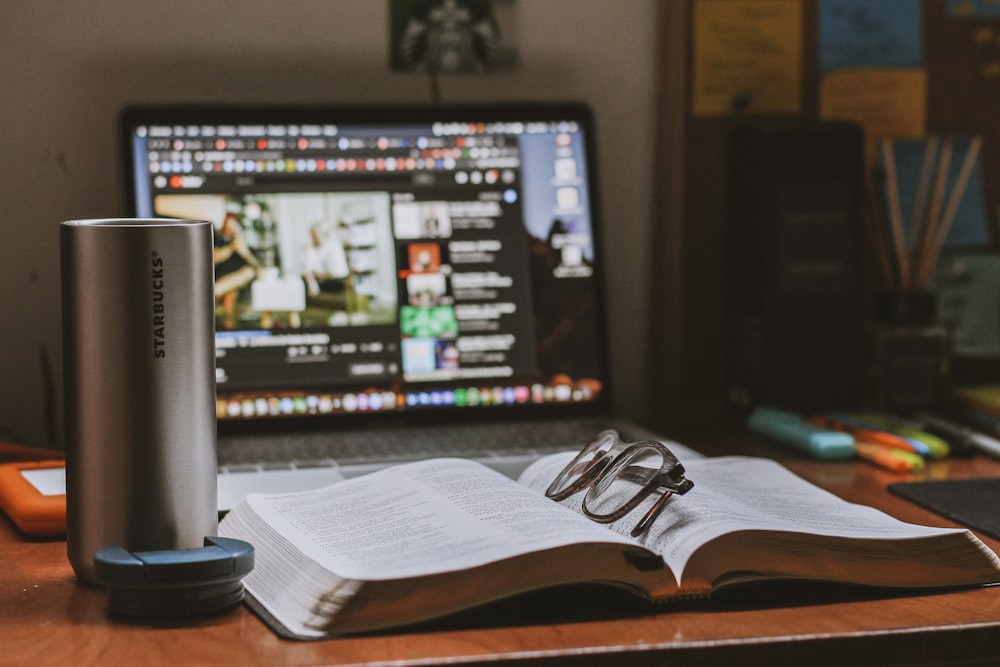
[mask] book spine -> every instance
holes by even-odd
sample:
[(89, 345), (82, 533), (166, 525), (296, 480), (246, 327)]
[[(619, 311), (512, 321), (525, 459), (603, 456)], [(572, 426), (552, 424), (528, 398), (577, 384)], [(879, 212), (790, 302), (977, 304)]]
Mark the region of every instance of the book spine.
[(728, 313), (726, 356), (729, 398), (737, 406), (770, 405), (800, 412), (859, 406), (863, 350), (860, 281), (862, 131), (854, 124), (826, 122), (822, 123), (750, 123), (733, 128), (729, 137)]

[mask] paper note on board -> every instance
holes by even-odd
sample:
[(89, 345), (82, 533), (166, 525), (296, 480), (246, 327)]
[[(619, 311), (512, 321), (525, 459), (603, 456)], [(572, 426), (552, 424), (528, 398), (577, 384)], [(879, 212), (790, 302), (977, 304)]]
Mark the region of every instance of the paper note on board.
[(820, 118), (827, 120), (846, 120), (856, 122), (863, 126), (868, 143), (868, 165), (874, 164), (874, 144), (881, 139), (920, 137), (926, 134), (927, 73), (924, 69), (868, 69), (842, 70), (825, 75), (820, 83)]
[(819, 31), (819, 69), (823, 73), (841, 69), (864, 67), (920, 67), (922, 63), (922, 28), (923, 20), (922, 3), (917, 0), (820, 0), (818, 7)]
[(692, 113), (696, 116), (726, 115), (738, 112), (755, 113), (799, 113), (801, 108), (802, 42), (802, 0), (699, 0), (694, 6), (694, 47)]

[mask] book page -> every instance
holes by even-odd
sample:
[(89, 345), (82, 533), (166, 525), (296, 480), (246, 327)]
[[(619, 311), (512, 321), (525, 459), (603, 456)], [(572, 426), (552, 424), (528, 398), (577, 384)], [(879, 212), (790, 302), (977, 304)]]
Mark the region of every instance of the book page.
[[(686, 495), (673, 497), (642, 540), (645, 545), (663, 556), (666, 563), (682, 578), (685, 565), (699, 547), (716, 537), (739, 530), (766, 530), (867, 539), (910, 539), (963, 530), (935, 528), (905, 523), (871, 507), (850, 503), (804, 480), (774, 461), (760, 458), (733, 456), (683, 460), (688, 479), (694, 480), (694, 487)], [(556, 454), (536, 462), (520, 478), (521, 483), (542, 492), (573, 455)], [(614, 530), (626, 536), (656, 498), (655, 494), (625, 518), (609, 526)], [(580, 512), (582, 492), (562, 503)]]
[(426, 575), (473, 567), (525, 553), (578, 542), (607, 542), (636, 545), (635, 541), (608, 530), (479, 464), (461, 459), (435, 459), (395, 467), (320, 489), (291, 494), (253, 494), (246, 499), (262, 519), (301, 548), (306, 555), (344, 579), (379, 580)]

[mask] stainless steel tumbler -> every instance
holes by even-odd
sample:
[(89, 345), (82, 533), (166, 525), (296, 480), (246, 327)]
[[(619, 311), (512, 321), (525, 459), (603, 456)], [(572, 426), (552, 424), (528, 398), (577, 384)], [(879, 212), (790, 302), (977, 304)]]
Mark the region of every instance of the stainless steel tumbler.
[(158, 219), (67, 220), (61, 227), (67, 490), (67, 547), (69, 560), (79, 580), (95, 583), (93, 555), (101, 547), (117, 544), (131, 551), (198, 548), (217, 531), (214, 313), (212, 227), (211, 222)]

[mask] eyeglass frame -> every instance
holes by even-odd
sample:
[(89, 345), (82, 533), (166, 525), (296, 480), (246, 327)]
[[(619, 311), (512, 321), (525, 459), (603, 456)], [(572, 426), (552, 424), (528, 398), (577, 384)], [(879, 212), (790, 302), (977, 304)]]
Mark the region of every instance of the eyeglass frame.
[[(667, 446), (655, 440), (624, 441), (616, 429), (607, 429), (586, 445), (549, 485), (545, 493), (549, 499), (560, 501), (586, 490), (582, 505), (583, 513), (590, 519), (600, 523), (611, 523), (626, 516), (655, 491), (665, 489), (664, 493), (643, 516), (630, 532), (633, 538), (643, 534), (662, 511), (668, 501), (674, 494), (683, 495), (693, 487), (693, 482), (685, 477), (684, 467)], [(658, 469), (635, 466), (625, 469), (623, 477), (629, 479), (630, 472), (634, 477), (629, 480), (641, 483), (641, 487), (631, 499), (612, 512), (603, 514), (595, 512), (588, 507), (588, 500), (592, 500), (604, 492), (619, 473), (619, 468), (633, 456), (636, 451), (644, 449), (658, 453), (664, 461)], [(588, 450), (597, 446), (605, 439), (610, 439), (611, 443), (607, 450), (598, 452), (589, 462), (581, 460)], [(560, 490), (561, 483), (570, 475), (574, 474), (581, 465), (585, 466), (577, 479)]]

